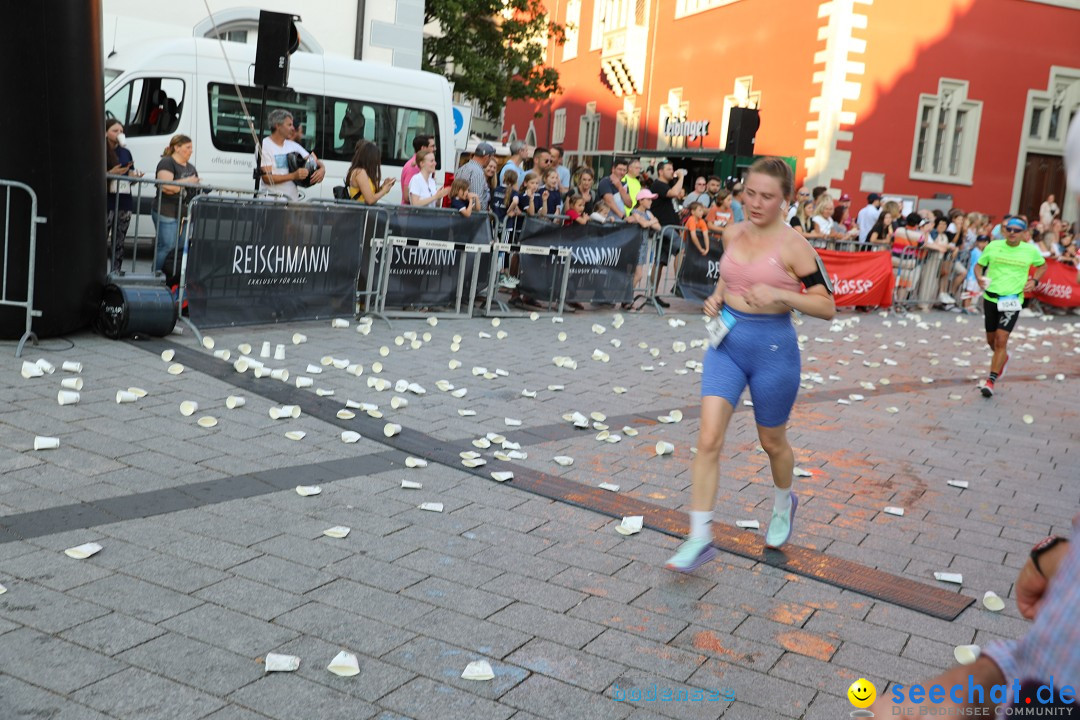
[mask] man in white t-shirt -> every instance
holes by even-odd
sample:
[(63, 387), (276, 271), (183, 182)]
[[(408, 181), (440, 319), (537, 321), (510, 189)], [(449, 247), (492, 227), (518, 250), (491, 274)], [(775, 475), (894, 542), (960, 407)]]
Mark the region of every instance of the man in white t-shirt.
[(1039, 211), (1040, 220), (1043, 226), (1044, 231), (1049, 230), (1053, 220), (1060, 214), (1060, 209), (1055, 200), (1055, 196), (1051, 194), (1047, 198), (1045, 202), (1041, 204)]
[(870, 193), (867, 198), (867, 205), (858, 212), (857, 219), (857, 223), (860, 242), (867, 242), (869, 235), (880, 216), (881, 210), (881, 196), (876, 193)]
[[(310, 179), (310, 184), (321, 182), (325, 174), (325, 166), (313, 153), (309, 153), (302, 146), (290, 139), (294, 135), (293, 117), (289, 112), (282, 109), (275, 109), (268, 115), (268, 123), (271, 129), (271, 135), (263, 140), (261, 150), (262, 181), (266, 190), (283, 196), (294, 201), (299, 199), (299, 189), (295, 181)], [(307, 162), (290, 173), (288, 159), (288, 154), (296, 152)]]

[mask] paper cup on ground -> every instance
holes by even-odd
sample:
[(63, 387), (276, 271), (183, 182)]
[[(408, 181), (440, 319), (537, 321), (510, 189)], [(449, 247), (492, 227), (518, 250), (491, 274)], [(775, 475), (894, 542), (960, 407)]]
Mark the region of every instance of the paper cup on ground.
[(197, 420), (197, 424), (201, 427), (209, 429), (210, 428), (215, 427), (218, 423), (217, 419), (211, 416), (203, 416)]
[(355, 443), (361, 439), (360, 434), (354, 431), (343, 431), (340, 436), (342, 441), (347, 444), (351, 444)]
[(332, 321), (332, 327), (334, 328), (343, 329), (348, 328), (350, 324), (348, 320), (338, 318)]
[(55, 449), (59, 447), (59, 439), (54, 437), (39, 436), (35, 437), (33, 446), (35, 451), (50, 449)]
[(387, 423), (382, 430), (384, 434), (387, 438), (395, 436), (401, 432), (401, 425), (393, 423)]
[(344, 526), (336, 526), (323, 531), (323, 535), (329, 537), (337, 539), (342, 539), (348, 536), (351, 531), (351, 528)]
[(285, 344), (277, 344), (275, 348), (274, 359), (277, 360), (285, 360)]
[(233, 364), (234, 369), (239, 373), (244, 373), (250, 368), (249, 363), (247, 359), (241, 357), (236, 360)]
[(265, 341), (262, 344), (260, 352), (260, 357), (264, 358), (268, 358), (271, 356), (270, 343), (271, 342)]
[(83, 387), (83, 382), (81, 378), (66, 378), (61, 381), (61, 387), (68, 390), (81, 391)]
[(307, 342), (307, 336), (303, 334), (299, 333), (295, 333), (292, 337), (292, 344), (297, 345), (302, 344)]
[(204, 336), (202, 342), (203, 347), (209, 350), (213, 350), (215, 347), (215, 342), (212, 337)]
[(36, 364), (24, 361), (21, 370), (21, 375), (26, 379), (30, 379), (43, 376), (43, 372)]
[(287, 382), (289, 378), (289, 373), (287, 369), (275, 369), (270, 372), (270, 377), (276, 380)]
[(252, 351), (252, 346), (247, 343), (242, 343), (238, 345), (238, 349), (241, 354), (246, 355), (250, 354)]
[(616, 531), (624, 535), (631, 535), (640, 532), (643, 526), (643, 516), (624, 516), (620, 524), (615, 527)]
[(184, 401), (180, 403), (180, 411), (183, 416), (188, 417), (192, 416), (198, 410), (199, 406), (196, 401)]
[(163, 361), (167, 362), (171, 362), (175, 356), (175, 351), (172, 349), (167, 349), (162, 352), (160, 356)]
[(317, 486), (297, 486), (295, 490), (297, 494), (304, 497), (317, 495), (321, 494), (321, 487)]
[(139, 397), (135, 394), (126, 390), (119, 390), (116, 394), (115, 399), (117, 404), (130, 403), (134, 403)]
[(236, 409), (242, 407), (246, 404), (245, 398), (240, 396), (228, 396), (226, 399), (226, 407), (229, 409)]
[(305, 388), (312, 387), (314, 382), (312, 378), (301, 376), (296, 378), (295, 382), (296, 388)]
[(992, 591), (986, 591), (983, 597), (983, 605), (989, 610), (993, 612), (999, 612), (1003, 610), (1005, 606), (1004, 602), (997, 594)]
[(268, 653), (265, 658), (264, 667), (264, 672), (292, 672), (298, 670), (300, 663), (300, 658), (295, 656), (273, 653)]
[(655, 447), (656, 455), (660, 456), (673, 454), (674, 448), (672, 443), (664, 441), (657, 442)]
[(486, 660), (477, 660), (469, 663), (466, 667), (461, 676), (462, 679), (477, 681), (485, 681), (492, 680), (495, 676), (490, 663)]
[[(327, 668), (333, 674), (343, 677), (349, 677), (357, 675), (360, 671), (357, 656), (346, 651), (341, 651), (331, 662)], [(335, 319), (335, 323), (340, 322)]]
[(280, 408), (283, 414), (290, 417), (294, 419), (299, 418), (302, 412), (300, 406), (296, 405), (285, 405)]
[(64, 361), (62, 365), (62, 370), (66, 372), (78, 373), (82, 373), (82, 363), (75, 361)]
[(184, 372), (185, 368), (182, 364), (178, 363), (174, 363), (168, 367), (167, 372), (172, 375), (178, 375)]
[(77, 391), (64, 390), (58, 391), (57, 400), (59, 405), (70, 405), (77, 404), (80, 400), (80, 395)]
[(975, 662), (981, 654), (981, 648), (977, 645), (962, 645), (954, 648), (954, 657), (960, 665), (969, 665)]
[(64, 551), (65, 555), (75, 559), (85, 559), (101, 551), (102, 547), (100, 544), (91, 542), (76, 547), (70, 548)]
[(43, 358), (39, 358), (35, 363), (38, 367), (43, 373), (52, 374), (54, 373), (56, 368), (49, 362)]
[(231, 357), (231, 352), (225, 348), (221, 350), (215, 350), (213, 354), (217, 358), (224, 361), (229, 361)]
[(253, 373), (256, 378), (261, 378), (268, 377), (272, 375), (272, 371), (270, 369), (263, 366), (259, 366), (254, 368)]
[(408, 399), (398, 396), (394, 396), (391, 400), (391, 407), (394, 409), (399, 409), (404, 408), (408, 406)]

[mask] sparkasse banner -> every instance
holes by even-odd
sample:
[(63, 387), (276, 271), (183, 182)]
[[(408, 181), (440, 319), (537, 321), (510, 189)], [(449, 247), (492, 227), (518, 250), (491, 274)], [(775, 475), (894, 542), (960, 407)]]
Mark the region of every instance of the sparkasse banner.
[(891, 307), (895, 280), (890, 252), (857, 252), (816, 250), (824, 264), (834, 288), (834, 301), (837, 306), (849, 307), (854, 306)]
[(1056, 307), (1070, 308), (1080, 306), (1080, 283), (1077, 282), (1078, 276), (1077, 268), (1059, 262), (1055, 260), (1047, 260), (1047, 269), (1042, 278), (1036, 292), (1036, 297), (1039, 302)]
[(201, 328), (313, 319), (354, 313), (355, 291), (360, 264), (364, 226), (368, 213), (362, 209), (257, 201), (242, 202), (205, 197), (192, 204), (185, 293), (192, 322)]

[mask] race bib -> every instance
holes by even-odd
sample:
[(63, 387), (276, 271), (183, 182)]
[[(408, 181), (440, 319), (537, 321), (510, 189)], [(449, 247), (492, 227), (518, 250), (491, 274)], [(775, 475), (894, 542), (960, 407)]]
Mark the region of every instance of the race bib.
[(997, 303), (998, 310), (1001, 312), (1019, 312), (1022, 308), (1021, 301), (1017, 295), (1012, 295), (1008, 296), (1002, 296), (998, 298)]
[(717, 348), (736, 323), (737, 319), (724, 307), (721, 312), (717, 317), (711, 318), (706, 322), (706, 328), (709, 335), (709, 342), (711, 347)]

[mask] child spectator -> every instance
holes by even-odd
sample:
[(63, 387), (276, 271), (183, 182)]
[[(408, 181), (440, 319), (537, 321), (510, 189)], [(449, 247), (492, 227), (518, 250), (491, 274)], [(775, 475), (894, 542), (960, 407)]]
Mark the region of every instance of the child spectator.
[(535, 172), (531, 171), (526, 173), (522, 183), (523, 190), (522, 190), (519, 204), (524, 212), (531, 216), (535, 216), (538, 212), (542, 213), (544, 200), (538, 191), (540, 183), (540, 176)]
[(458, 210), (461, 215), (465, 217), (470, 217), (473, 210), (478, 207), (478, 199), (476, 194), (469, 191), (469, 184), (467, 180), (458, 178), (454, 180), (451, 185), (450, 192), (451, 201), (450, 205), (451, 209)]
[(707, 224), (704, 219), (706, 208), (702, 203), (695, 201), (690, 203), (688, 207), (689, 215), (685, 224), (688, 232), (688, 236), (701, 255), (706, 256), (709, 251), (709, 232)]
[(567, 226), (578, 224), (582, 225), (587, 224), (589, 218), (585, 213), (585, 198), (581, 195), (572, 195), (567, 201), (567, 219), (564, 224)]
[(541, 196), (544, 204), (544, 212), (549, 215), (555, 215), (559, 214), (562, 204), (562, 195), (559, 189), (559, 178), (557, 170), (554, 167), (544, 172), (544, 188)]

